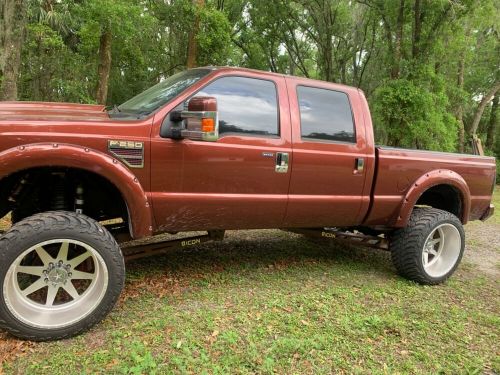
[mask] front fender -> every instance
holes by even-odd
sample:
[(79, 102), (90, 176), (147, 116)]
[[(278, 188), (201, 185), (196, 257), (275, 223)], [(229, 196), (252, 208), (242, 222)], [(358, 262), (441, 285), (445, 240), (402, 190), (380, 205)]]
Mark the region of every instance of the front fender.
[(7, 176), (13, 173), (32, 168), (41, 167), (65, 167), (83, 169), (97, 174), (107, 179), (120, 191), (129, 211), (132, 238), (139, 238), (151, 235), (153, 228), (151, 207), (146, 194), (139, 181), (131, 171), (119, 161), (104, 153), (89, 148), (76, 145), (52, 143), (39, 143), (19, 146), (0, 152), (0, 176)]
[(434, 186), (441, 185), (448, 185), (454, 187), (460, 194), (462, 205), (461, 220), (463, 224), (466, 224), (468, 220), (470, 211), (470, 191), (467, 184), (461, 175), (453, 171), (444, 169), (438, 169), (426, 173), (417, 179), (409, 189), (404, 198), (400, 212), (397, 218), (395, 218), (395, 227), (405, 227), (407, 224), (414, 207), (416, 203), (423, 193)]

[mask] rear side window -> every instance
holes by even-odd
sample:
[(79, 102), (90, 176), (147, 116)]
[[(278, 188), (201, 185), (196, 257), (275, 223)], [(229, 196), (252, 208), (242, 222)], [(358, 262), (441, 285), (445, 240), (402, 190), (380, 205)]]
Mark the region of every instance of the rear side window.
[(209, 84), (199, 91), (195, 96), (211, 96), (217, 99), (219, 123), (219, 134), (237, 133), (239, 135), (250, 135), (273, 136), (279, 135), (278, 111), (276, 88), (273, 82), (265, 80), (242, 77), (223, 77)]
[(338, 91), (302, 86), (297, 86), (297, 92), (300, 111), (301, 127), (301, 137), (305, 139), (334, 141), (351, 142), (355, 144), (356, 140), (353, 119), (350, 104), (347, 94)]

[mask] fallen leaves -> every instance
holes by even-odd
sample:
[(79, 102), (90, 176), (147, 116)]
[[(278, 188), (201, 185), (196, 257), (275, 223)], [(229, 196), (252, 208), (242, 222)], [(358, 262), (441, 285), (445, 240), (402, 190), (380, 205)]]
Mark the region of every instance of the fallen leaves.
[(2, 372), (2, 367), (3, 363), (8, 362), (13, 359), (26, 355), (30, 352), (31, 348), (34, 344), (33, 342), (20, 340), (14, 338), (5, 333), (0, 333), (0, 375)]

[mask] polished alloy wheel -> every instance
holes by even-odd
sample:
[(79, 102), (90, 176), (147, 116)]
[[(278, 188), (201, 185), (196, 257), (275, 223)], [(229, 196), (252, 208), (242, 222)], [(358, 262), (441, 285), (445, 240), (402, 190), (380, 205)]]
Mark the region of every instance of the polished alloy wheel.
[(108, 283), (108, 269), (101, 255), (93, 248), (87, 244), (76, 240), (68, 239), (55, 239), (42, 242), (26, 250), (10, 265), (4, 280), (3, 294), (6, 305), (9, 310), (17, 319), (30, 326), (48, 329), (65, 327), (80, 321), (93, 312), (102, 300), (106, 292)]
[(432, 277), (440, 277), (448, 273), (455, 265), (460, 257), (462, 244), (460, 234), (457, 228), (453, 224), (445, 223), (436, 227), (428, 236), (424, 245), (422, 253), (422, 262), (425, 272)]

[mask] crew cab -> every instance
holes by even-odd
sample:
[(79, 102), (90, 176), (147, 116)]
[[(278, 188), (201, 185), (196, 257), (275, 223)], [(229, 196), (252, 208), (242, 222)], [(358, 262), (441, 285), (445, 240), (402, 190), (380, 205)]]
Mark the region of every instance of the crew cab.
[[(247, 69), (206, 67), (184, 71), (168, 78), (126, 102), (109, 110), (100, 105), (34, 102), (0, 102), (0, 217), (10, 214), (13, 226), (0, 236), (0, 326), (19, 337), (35, 340), (58, 339), (78, 334), (100, 321), (111, 310), (123, 287), (125, 275), (124, 256), (119, 243), (169, 233), (207, 230), (210, 238), (220, 237), (223, 230), (279, 228), (341, 239), (356, 238), (359, 242), (384, 243), (390, 249), (396, 270), (404, 277), (422, 284), (440, 284), (456, 270), (464, 251), (464, 224), (471, 220), (485, 220), (494, 213), (491, 200), (496, 174), (495, 158), (488, 157), (376, 146), (368, 104), (362, 90), (338, 84)], [(202, 239), (183, 239), (181, 246), (197, 245)]]

